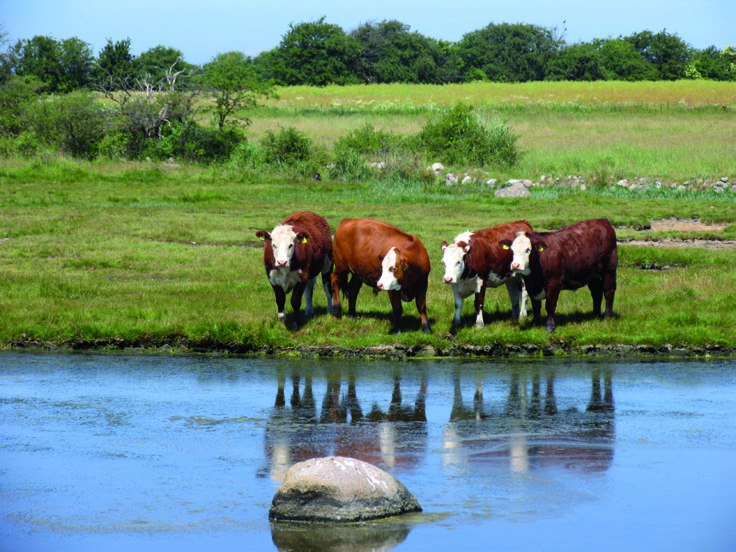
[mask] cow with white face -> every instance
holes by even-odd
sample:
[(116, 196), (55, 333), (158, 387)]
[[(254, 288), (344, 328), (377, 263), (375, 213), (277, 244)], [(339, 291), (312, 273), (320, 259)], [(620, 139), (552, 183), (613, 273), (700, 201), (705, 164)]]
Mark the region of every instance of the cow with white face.
[(298, 212), (289, 216), (271, 232), (261, 231), (256, 232), (257, 237), (267, 243), (264, 249), (264, 263), (266, 274), (274, 292), (277, 304), (277, 315), (279, 320), (286, 320), (284, 309), (287, 294), (292, 292), (291, 303), (294, 313), (292, 324), (292, 329), (298, 329), (300, 325), (299, 313), (303, 295), (306, 300), (305, 316), (313, 315), (313, 289), (318, 275), (322, 274), (324, 289), (327, 296), (327, 311), (332, 309), (332, 295), (330, 274), (332, 269), (332, 243), (330, 227), (324, 218), (312, 212)]
[(604, 319), (611, 316), (615, 293), (618, 256), (615, 230), (607, 219), (592, 219), (579, 222), (556, 232), (537, 233), (520, 231), (512, 241), (506, 240), (499, 244), (510, 249), (513, 255), (511, 266), (512, 272), (523, 276), (526, 288), (531, 299), (534, 316), (534, 324), (540, 324), (541, 301), (546, 300), (545, 306), (548, 315), (546, 329), (551, 333), (555, 328), (554, 315), (561, 290), (575, 290), (588, 285), (592, 295), (594, 316), (601, 316), (602, 299), (605, 295), (606, 307), (602, 315)]
[(463, 300), (475, 293), (476, 328), (484, 327), (483, 309), (486, 289), (506, 285), (512, 308), (512, 318), (516, 320), (527, 316), (527, 296), (520, 276), (516, 276), (510, 272), (511, 253), (498, 244), (499, 240), (514, 238), (518, 231), (531, 231), (530, 225), (525, 221), (516, 221), (473, 232), (464, 232), (456, 236), (453, 243), (442, 242), (444, 273), (443, 282), (452, 286), (455, 305), (455, 312), (451, 327), (453, 331), (460, 325)]
[(378, 292), (387, 290), (392, 307), (394, 320), (393, 332), (398, 333), (403, 309), (402, 302), (415, 301), (421, 320), (421, 330), (431, 334), (431, 328), (427, 314), (426, 301), (430, 263), (426, 250), (418, 238), (386, 223), (371, 219), (344, 219), (338, 226), (335, 233), (334, 246), (335, 269), (332, 276), (333, 294), (333, 315), (339, 319), (342, 315), (339, 290), (348, 296), (348, 316), (355, 317), (357, 296), (361, 287), (364, 283)]

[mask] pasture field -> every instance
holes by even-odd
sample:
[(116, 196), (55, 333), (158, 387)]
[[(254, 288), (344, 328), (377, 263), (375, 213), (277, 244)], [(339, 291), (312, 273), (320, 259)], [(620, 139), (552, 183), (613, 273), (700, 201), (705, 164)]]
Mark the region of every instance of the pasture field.
[[(66, 159), (0, 160), (0, 348), (39, 344), (45, 347), (158, 347), (245, 352), (263, 348), (328, 347), (355, 349), (395, 344), (404, 347), (433, 347), (442, 354), (460, 346), (553, 346), (574, 351), (588, 345), (624, 345), (733, 351), (736, 346), (736, 194), (695, 187), (680, 191), (664, 186), (640, 192), (602, 184), (610, 179), (643, 177), (681, 182), (726, 177), (736, 183), (736, 87), (731, 83), (548, 83), (523, 85), (464, 85), (456, 87), (363, 87), (289, 88), (252, 116), (252, 140), (279, 126), (296, 126), (326, 148), (343, 132), (369, 122), (399, 133), (415, 132), (438, 109), (460, 99), (499, 113), (519, 136), (526, 154), (521, 165), (488, 176), (522, 178), (579, 174), (600, 182), (585, 191), (554, 186), (533, 188), (531, 199), (499, 199), (483, 184), (448, 187), (442, 182), (319, 182), (244, 171), (228, 166), (205, 167), (151, 163), (81, 162)], [(358, 300), (359, 319), (334, 319), (325, 312), (326, 300), (319, 286), (315, 291), (316, 315), (295, 333), (276, 320), (276, 305), (262, 266), (262, 245), (254, 231), (271, 228), (296, 210), (312, 210), (325, 216), (333, 229), (345, 216), (382, 219), (421, 237), (433, 262), (427, 306), (434, 335), (421, 334), (414, 304), (405, 304), (402, 334), (392, 336), (389, 297), (363, 288)], [(553, 230), (582, 219), (608, 217), (618, 231), (620, 260), (613, 320), (593, 320), (588, 289), (561, 293), (555, 333), (512, 323), (505, 287), (487, 291), (485, 329), (475, 329), (471, 301), (466, 300), (461, 328), (454, 337), (448, 334), (454, 308), (451, 289), (443, 284), (440, 243), (461, 232), (524, 218), (539, 230)], [(719, 229), (653, 231), (652, 220), (695, 218)], [(709, 250), (684, 241), (694, 237), (721, 246)], [(380, 106), (389, 100), (403, 105)]]
[(302, 131), (319, 145), (329, 148), (340, 135), (370, 123), (375, 128), (402, 135), (416, 134), (437, 112), (459, 102), (474, 105), (479, 112), (499, 116), (519, 138), (518, 143), (524, 154), (521, 163), (512, 169), (500, 169), (489, 175), (496, 178), (538, 178), (542, 175), (583, 175), (614, 182), (618, 180), (646, 177), (674, 181), (733, 176), (736, 171), (736, 82), (678, 81), (674, 82), (558, 82), (505, 84), (493, 83), (473, 83), (439, 86), (377, 85), (365, 86), (290, 87), (279, 90), (279, 99), (268, 100), (265, 108), (252, 113), (251, 135), (258, 140), (266, 131), (291, 126)]

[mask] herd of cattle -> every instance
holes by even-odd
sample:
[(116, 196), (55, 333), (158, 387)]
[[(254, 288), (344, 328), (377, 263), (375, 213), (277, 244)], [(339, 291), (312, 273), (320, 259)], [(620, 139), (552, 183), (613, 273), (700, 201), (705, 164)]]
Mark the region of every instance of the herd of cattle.
[[(279, 319), (285, 320), (286, 295), (291, 292), (292, 328), (299, 329), (302, 297), (306, 299), (305, 315), (313, 314), (312, 296), (317, 277), (321, 274), (328, 305), (326, 310), (339, 319), (342, 314), (340, 292), (348, 298), (348, 316), (355, 317), (357, 296), (364, 283), (377, 292), (388, 291), (394, 318), (393, 332), (398, 333), (404, 302), (416, 301), (423, 331), (431, 333), (426, 304), (430, 263), (426, 249), (418, 238), (386, 223), (371, 219), (345, 219), (340, 222), (333, 237), (328, 223), (322, 216), (310, 212), (298, 212), (289, 216), (271, 231), (257, 231), (256, 236), (265, 242), (264, 259), (266, 274), (275, 294)], [(452, 286), (455, 303), (453, 329), (459, 326), (463, 299), (475, 294), (476, 327), (483, 327), (483, 307), (486, 288), (506, 285), (512, 306), (512, 318), (525, 318), (527, 299), (531, 300), (534, 324), (541, 324), (541, 302), (546, 299), (547, 331), (555, 330), (554, 316), (560, 291), (577, 289), (587, 285), (592, 293), (594, 316), (600, 316), (603, 296), (606, 302), (603, 318), (611, 316), (616, 286), (618, 255), (615, 231), (607, 219), (592, 219), (579, 222), (556, 232), (536, 233), (526, 221), (500, 224), (491, 228), (459, 234), (452, 243), (442, 242), (444, 273), (443, 282)]]

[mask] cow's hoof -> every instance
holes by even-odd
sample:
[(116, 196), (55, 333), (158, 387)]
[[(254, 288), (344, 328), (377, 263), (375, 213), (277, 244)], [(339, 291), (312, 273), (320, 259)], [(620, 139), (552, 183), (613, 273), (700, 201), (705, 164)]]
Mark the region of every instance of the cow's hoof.
[(555, 326), (548, 326), (550, 325), (546, 326), (546, 331), (549, 333), (553, 333), (555, 329)]
[(433, 333), (431, 328), (428, 324), (427, 326), (423, 326), (422, 329), (423, 333), (430, 334), (432, 334)]
[(331, 310), (331, 315), (337, 319), (341, 319), (342, 317), (342, 311), (340, 307), (333, 306)]

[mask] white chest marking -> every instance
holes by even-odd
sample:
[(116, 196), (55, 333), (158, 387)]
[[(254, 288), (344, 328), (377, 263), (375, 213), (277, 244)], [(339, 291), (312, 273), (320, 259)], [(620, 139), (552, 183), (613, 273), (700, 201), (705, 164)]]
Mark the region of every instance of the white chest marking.
[(277, 268), (272, 270), (269, 275), (269, 280), (272, 285), (280, 287), (284, 290), (285, 293), (289, 293), (296, 285), (300, 281), (301, 270), (292, 271), (287, 266), (281, 269)]

